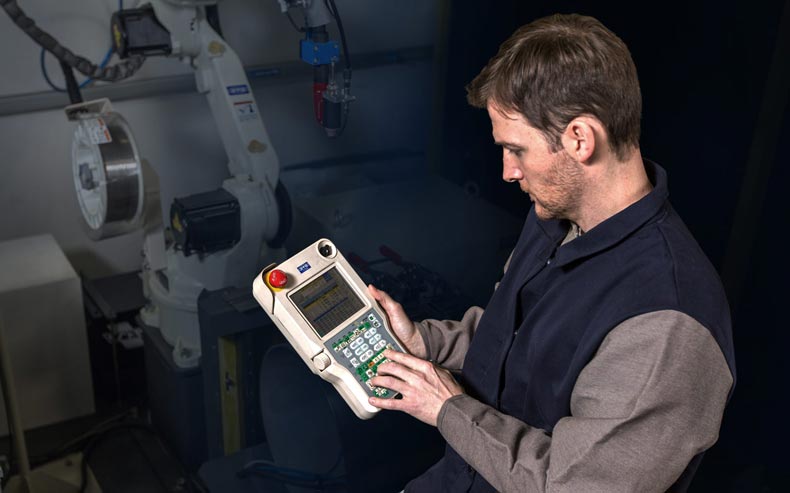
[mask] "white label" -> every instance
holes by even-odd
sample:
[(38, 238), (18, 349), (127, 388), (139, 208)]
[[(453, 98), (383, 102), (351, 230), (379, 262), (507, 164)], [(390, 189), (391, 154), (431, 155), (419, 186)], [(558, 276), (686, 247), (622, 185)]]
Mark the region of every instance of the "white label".
[(101, 118), (95, 118), (84, 121), (86, 131), (92, 144), (104, 144), (112, 142), (112, 139), (106, 124)]
[(257, 110), (254, 102), (249, 100), (245, 101), (234, 102), (234, 107), (237, 116), (240, 122), (243, 122), (256, 119), (258, 118)]

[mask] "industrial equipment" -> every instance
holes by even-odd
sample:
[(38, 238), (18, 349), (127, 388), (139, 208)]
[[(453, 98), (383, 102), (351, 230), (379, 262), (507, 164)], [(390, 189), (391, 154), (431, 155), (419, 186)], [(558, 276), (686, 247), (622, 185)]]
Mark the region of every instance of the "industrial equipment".
[(370, 380), (376, 373), (379, 365), (389, 360), (382, 353), (387, 349), (404, 352), (403, 348), (391, 330), (385, 313), (367, 291), (366, 286), (332, 242), (326, 239), (321, 239), (281, 264), (271, 264), (255, 278), (252, 288), (255, 298), (312, 371), (334, 385), (337, 390), (358, 417), (368, 420), (379, 411), (367, 401), (369, 397), (394, 398), (397, 394), (387, 389), (372, 386)]
[[(291, 20), (289, 9), (300, 8), (304, 11), (305, 26), (297, 29), (305, 33), (305, 37), (300, 43), (300, 58), (314, 68), (313, 100), (316, 120), (322, 125), (329, 137), (336, 137), (342, 133), (348, 117), (349, 103), (355, 99), (350, 93), (352, 70), (351, 60), (345, 37), (345, 31), (334, 0), (278, 0), (282, 10)], [(343, 87), (339, 86), (335, 79), (335, 66), (339, 59), (340, 51), (337, 43), (330, 40), (326, 27), (334, 19), (337, 23), (341, 38), (344, 52)]]
[[(279, 248), (290, 227), (290, 204), (287, 193), (279, 180), (279, 161), (270, 140), (241, 61), (212, 25), (206, 7), (217, 2), (180, 2), (155, 0), (139, 8), (117, 12), (113, 19), (112, 28), (116, 50), (123, 56), (146, 56), (161, 55), (189, 60), (194, 69), (198, 90), (206, 96), (229, 161), (227, 165), (230, 175), (220, 188), (176, 199), (170, 208), (167, 244), (163, 242), (159, 231), (151, 231), (146, 242), (146, 291), (153, 304), (143, 317), (145, 324), (158, 326), (163, 337), (171, 347), (174, 363), (183, 368), (196, 366), (201, 353), (196, 300), (203, 289), (213, 290), (242, 284), (245, 270), (259, 264), (263, 245), (267, 241), (269, 249)], [(164, 257), (164, 270), (156, 263)]]
[[(140, 313), (144, 324), (158, 327), (172, 350), (173, 361), (180, 367), (195, 367), (201, 354), (196, 300), (202, 290), (247, 285), (247, 274), (277, 255), (291, 228), (291, 204), (287, 191), (279, 179), (280, 165), (241, 61), (220, 34), (216, 6), (218, 0), (152, 0), (134, 8), (120, 9), (112, 16), (111, 29), (115, 53), (127, 60), (112, 67), (98, 67), (75, 55), (35, 25), (14, 1), (5, 0), (1, 6), (28, 35), (60, 59), (67, 81), (73, 79), (72, 67), (97, 80), (116, 81), (131, 76), (149, 56), (170, 56), (187, 62), (194, 68), (198, 91), (206, 96), (228, 159), (229, 177), (216, 189), (177, 198), (170, 206), (169, 221), (161, 225), (157, 177), (149, 165), (142, 159), (129, 125), (107, 100), (82, 102), (76, 84), (69, 84), (73, 104), (66, 108), (67, 119), (77, 123), (72, 148), (74, 184), (88, 235), (96, 241), (145, 228), (143, 272), (144, 292), (151, 303)], [(306, 38), (301, 42), (301, 58), (315, 67), (314, 101), (316, 117), (331, 137), (341, 133), (348, 111), (351, 70), (347, 59), (342, 90), (334, 80), (334, 66), (340, 60), (338, 43), (330, 41), (325, 27), (334, 19), (341, 24), (334, 1), (280, 1), (281, 10), (290, 17), (290, 11), (298, 8), (304, 13)]]
[(66, 107), (67, 119), (77, 122), (72, 144), (72, 168), (78, 203), (83, 216), (86, 233), (93, 241), (128, 233), (143, 226), (159, 206), (158, 187), (155, 183), (155, 174), (140, 156), (136, 142), (129, 126), (123, 116), (114, 111), (109, 100), (104, 99), (86, 103), (80, 103)]
[[(77, 453), (45, 464), (39, 467), (31, 468), (23, 426), (23, 416), (20, 411), (9, 348), (10, 344), (4, 326), (4, 314), (0, 309), (0, 382), (2, 389), (5, 412), (8, 424), (8, 430), (13, 436), (13, 445), (19, 467), (18, 474), (11, 477), (5, 487), (6, 493), (75, 493), (79, 491), (94, 493), (101, 493), (101, 489), (96, 482), (95, 478), (87, 466), (81, 470), (79, 466), (82, 462), (82, 454)], [(3, 475), (0, 471), (0, 480)], [(84, 486), (81, 490), (80, 483)]]
[[(181, 368), (196, 367), (201, 353), (196, 301), (201, 291), (247, 285), (249, 273), (284, 253), (281, 248), (291, 228), (292, 215), (289, 195), (279, 178), (280, 166), (241, 60), (222, 37), (218, 21), (217, 0), (149, 0), (132, 9), (122, 7), (112, 16), (111, 29), (115, 53), (126, 60), (113, 66), (97, 66), (75, 55), (38, 27), (13, 0), (4, 0), (0, 5), (21, 29), (60, 60), (73, 104), (66, 108), (67, 119), (77, 123), (72, 149), (74, 183), (89, 237), (97, 240), (123, 234), (141, 228), (145, 230), (143, 270), (144, 292), (150, 302), (140, 315), (144, 324), (157, 327), (172, 349), (172, 360)], [(156, 175), (141, 157), (129, 125), (107, 100), (83, 102), (72, 73), (73, 68), (95, 79), (114, 82), (131, 76), (149, 56), (167, 56), (187, 62), (194, 68), (198, 91), (205, 95), (228, 159), (229, 176), (219, 188), (177, 198), (170, 207), (168, 221), (162, 224)], [(339, 135), (345, 124), (350, 96), (351, 69), (342, 24), (333, 0), (278, 0), (283, 14), (299, 8), (304, 16), (305, 39), (301, 43), (301, 58), (315, 67), (314, 101), (316, 116), (331, 137)], [(330, 40), (326, 28), (333, 19), (338, 22), (346, 55), (343, 88), (334, 81), (334, 66), (340, 59), (339, 44)]]

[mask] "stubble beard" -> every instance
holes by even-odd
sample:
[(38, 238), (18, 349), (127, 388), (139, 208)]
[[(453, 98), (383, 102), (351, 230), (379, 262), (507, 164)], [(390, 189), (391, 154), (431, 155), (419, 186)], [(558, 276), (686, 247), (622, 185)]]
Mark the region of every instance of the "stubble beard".
[(556, 219), (569, 219), (575, 216), (580, 206), (583, 189), (584, 177), (581, 164), (574, 160), (566, 151), (558, 152), (554, 162), (547, 172), (542, 188), (544, 192), (539, 198), (530, 193), (530, 198), (535, 204), (535, 211), (538, 217), (543, 220)]

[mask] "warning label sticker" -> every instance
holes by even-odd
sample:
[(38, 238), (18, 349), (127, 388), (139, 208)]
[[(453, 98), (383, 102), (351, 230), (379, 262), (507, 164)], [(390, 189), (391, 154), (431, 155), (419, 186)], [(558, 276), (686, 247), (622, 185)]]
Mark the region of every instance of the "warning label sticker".
[(102, 118), (92, 118), (84, 121), (86, 131), (92, 144), (104, 144), (112, 142), (112, 138), (106, 125)]
[(234, 103), (234, 108), (237, 116), (241, 122), (258, 118), (256, 106), (254, 101), (240, 101)]

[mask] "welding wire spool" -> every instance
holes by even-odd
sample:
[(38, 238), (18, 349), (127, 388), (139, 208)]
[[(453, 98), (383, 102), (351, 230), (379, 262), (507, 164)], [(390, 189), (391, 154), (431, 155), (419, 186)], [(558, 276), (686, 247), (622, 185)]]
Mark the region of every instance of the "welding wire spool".
[(72, 144), (72, 161), (75, 186), (78, 200), (88, 235), (93, 241), (129, 233), (143, 226), (146, 214), (146, 194), (144, 166), (140, 158), (133, 136), (125, 119), (119, 113), (110, 112), (87, 116), (79, 121)]

